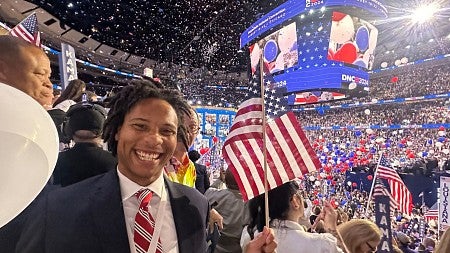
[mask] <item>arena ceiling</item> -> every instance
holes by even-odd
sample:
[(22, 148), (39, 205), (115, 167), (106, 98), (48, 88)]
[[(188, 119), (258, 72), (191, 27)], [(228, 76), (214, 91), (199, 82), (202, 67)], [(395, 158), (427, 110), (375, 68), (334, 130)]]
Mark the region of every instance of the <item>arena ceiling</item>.
[[(248, 57), (245, 53), (239, 50), (239, 36), (244, 30), (260, 17), (287, 0), (260, 1), (256, 0), (187, 0), (183, 1), (169, 0), (131, 0), (127, 1), (119, 0), (28, 0), (60, 19), (62, 26), (67, 25), (96, 40), (121, 50), (162, 62), (168, 62), (195, 67), (205, 67), (209, 69), (237, 72), (245, 71)], [(389, 17), (384, 20), (376, 20), (375, 24), (380, 31), (378, 47), (377, 51), (389, 50), (395, 47), (450, 35), (450, 0), (383, 0), (388, 9)], [(437, 3), (438, 10), (432, 22), (422, 24), (418, 23), (412, 23), (410, 19), (411, 15), (418, 15), (419, 21), (424, 11), (413, 14), (415, 7), (419, 5), (428, 6)]]

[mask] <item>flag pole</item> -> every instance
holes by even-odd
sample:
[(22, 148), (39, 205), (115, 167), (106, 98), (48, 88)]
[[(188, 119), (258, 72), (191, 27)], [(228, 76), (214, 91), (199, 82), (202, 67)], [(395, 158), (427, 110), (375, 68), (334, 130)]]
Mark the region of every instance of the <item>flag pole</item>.
[(263, 51), (261, 51), (260, 55), (260, 59), (259, 63), (260, 67), (260, 87), (262, 103), (262, 128), (263, 150), (263, 158), (264, 178), (265, 210), (265, 224), (268, 228), (269, 224), (269, 213), (268, 190), (268, 182), (267, 177), (268, 173), (267, 168), (267, 161), (266, 156), (267, 158), (266, 137), (266, 117), (265, 112), (264, 91), (265, 91), (264, 86), (264, 70), (263, 63), (264, 65), (263, 55)]
[(372, 196), (375, 183), (377, 175), (378, 168), (381, 161), (382, 155), (383, 157), (383, 152), (381, 152), (381, 154), (378, 160), (377, 166), (376, 167), (374, 173), (372, 184), (370, 191), (369, 196), (366, 207), (365, 214), (366, 218), (368, 216), (368, 212), (371, 201)]

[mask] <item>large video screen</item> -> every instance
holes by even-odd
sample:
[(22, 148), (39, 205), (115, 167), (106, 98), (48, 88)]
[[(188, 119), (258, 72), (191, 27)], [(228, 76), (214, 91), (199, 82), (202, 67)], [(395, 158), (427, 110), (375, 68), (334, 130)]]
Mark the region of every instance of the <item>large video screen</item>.
[(332, 20), (328, 53), (327, 59), (335, 61), (342, 62), (362, 67), (371, 71), (374, 61), (374, 53), (377, 41), (378, 31), (373, 25), (362, 19), (343, 13), (334, 11), (332, 14)]
[(273, 74), (283, 70), (297, 65), (298, 61), (297, 29), (295, 21), (294, 22), (265, 37), (249, 47), (250, 51), (251, 69), (251, 73), (254, 74), (259, 64), (260, 58), (262, 55), (264, 63), (264, 72), (267, 73)]

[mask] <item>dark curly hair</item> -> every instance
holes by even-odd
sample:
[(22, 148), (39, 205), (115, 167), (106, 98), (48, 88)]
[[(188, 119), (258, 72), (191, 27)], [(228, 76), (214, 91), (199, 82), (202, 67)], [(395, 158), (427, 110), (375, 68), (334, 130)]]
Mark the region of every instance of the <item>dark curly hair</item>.
[[(270, 221), (275, 219), (282, 220), (286, 220), (290, 206), (290, 202), (295, 194), (298, 192), (299, 188), (298, 184), (294, 181), (289, 181), (273, 189), (268, 192), (269, 210), (269, 217)], [(252, 239), (254, 238), (254, 233), (257, 229), (260, 233), (262, 231), (265, 224), (265, 203), (264, 194), (262, 194), (250, 200), (248, 204), (248, 209), (250, 216), (250, 222), (247, 227), (247, 231)]]
[(134, 82), (134, 83), (123, 88), (112, 98), (109, 104), (110, 108), (104, 127), (102, 137), (108, 144), (108, 150), (111, 151), (114, 156), (117, 154), (117, 141), (115, 140), (115, 136), (124, 121), (126, 115), (136, 104), (142, 100), (150, 98), (156, 98), (161, 99), (169, 103), (173, 107), (177, 114), (178, 124), (177, 139), (187, 143), (187, 134), (186, 129), (183, 124), (183, 116), (184, 112), (189, 110), (190, 106), (179, 91), (171, 89), (165, 89), (148, 82)]

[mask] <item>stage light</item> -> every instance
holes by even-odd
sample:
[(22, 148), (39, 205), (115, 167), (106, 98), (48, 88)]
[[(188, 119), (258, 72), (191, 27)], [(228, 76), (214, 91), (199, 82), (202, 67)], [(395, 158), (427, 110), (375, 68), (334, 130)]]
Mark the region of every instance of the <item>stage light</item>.
[(432, 3), (425, 6), (420, 6), (415, 9), (411, 16), (410, 16), (413, 23), (417, 23), (422, 24), (432, 19), (433, 18), (435, 13), (439, 10), (439, 6), (435, 3)]

